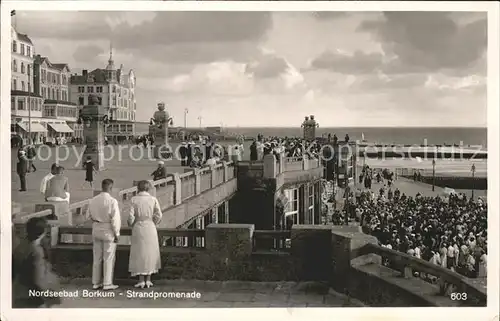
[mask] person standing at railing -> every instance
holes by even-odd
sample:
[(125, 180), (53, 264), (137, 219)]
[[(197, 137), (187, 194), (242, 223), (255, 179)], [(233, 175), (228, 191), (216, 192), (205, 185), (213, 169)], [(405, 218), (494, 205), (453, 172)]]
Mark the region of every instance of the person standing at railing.
[(153, 175), (153, 180), (155, 181), (166, 178), (166, 169), (163, 161), (158, 161), (158, 166), (155, 170), (151, 175), (152, 177)]
[(255, 139), (250, 146), (250, 160), (253, 161), (257, 161), (258, 159), (257, 141)]
[(131, 199), (130, 211), (128, 217), (128, 225), (132, 227), (131, 241), (129, 263), (129, 271), (132, 276), (139, 276), (139, 282), (134, 286), (137, 288), (152, 287), (151, 275), (157, 273), (161, 268), (161, 261), (158, 236), (156, 225), (161, 221), (162, 215), (161, 208), (157, 199), (148, 193), (150, 187), (148, 181), (139, 181), (137, 188), (138, 194)]
[(93, 289), (96, 290), (102, 287), (105, 290), (113, 290), (119, 287), (113, 284), (113, 275), (114, 271), (116, 247), (120, 236), (121, 220), (119, 205), (117, 200), (110, 194), (113, 187), (113, 180), (109, 179), (104, 179), (101, 184), (102, 192), (90, 200), (86, 215), (86, 219), (92, 221), (93, 253), (93, 262), (92, 279)]

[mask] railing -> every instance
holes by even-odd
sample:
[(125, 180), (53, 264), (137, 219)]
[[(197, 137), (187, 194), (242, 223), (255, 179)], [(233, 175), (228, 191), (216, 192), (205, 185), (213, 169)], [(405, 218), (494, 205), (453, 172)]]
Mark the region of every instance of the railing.
[(253, 234), (253, 248), (254, 252), (289, 252), (291, 245), (291, 231), (289, 230), (278, 231), (270, 230), (255, 230)]
[(454, 287), (454, 292), (466, 293), (470, 299), (475, 298), (479, 304), (486, 304), (487, 295), (486, 294), (486, 287), (475, 283), (470, 279), (450, 270), (407, 254), (373, 244), (366, 244), (361, 250), (361, 254), (375, 254), (381, 256), (383, 260), (387, 260), (392, 268), (401, 269), (402, 275), (406, 278), (414, 278), (416, 271), (420, 277), (425, 276), (432, 276), (437, 277), (439, 288), (436, 294), (446, 296), (450, 286)]
[[(209, 166), (199, 169), (195, 169), (182, 174), (178, 175), (179, 181), (176, 181), (175, 175), (152, 182), (153, 187), (155, 187), (157, 197), (163, 210), (181, 203), (203, 192), (211, 189), (226, 182), (235, 178), (235, 170), (234, 163), (230, 162), (224, 162), (211, 167)], [(90, 199), (86, 199), (69, 205), (69, 216), (66, 224), (73, 225), (82, 225), (83, 214), (86, 213)], [(122, 212), (126, 211), (130, 204), (130, 199), (137, 194), (137, 187), (135, 186), (126, 189), (120, 190), (115, 196), (119, 202), (119, 205)], [(24, 224), (31, 218), (36, 217), (47, 217), (53, 214), (49, 208), (44, 210), (16, 217), (14, 223)]]
[[(205, 230), (157, 228), (159, 244), (161, 248), (204, 248)], [(92, 231), (92, 227), (84, 227), (63, 226), (57, 227), (51, 232), (51, 238), (53, 242), (52, 246), (55, 248), (60, 247), (75, 246), (79, 249), (90, 249), (92, 241), (91, 239)], [(118, 244), (122, 249), (126, 249), (130, 244), (130, 238), (132, 234), (132, 228), (128, 227), (123, 227), (120, 231), (121, 236)], [(80, 242), (69, 242), (64, 240), (68, 238), (70, 236), (72, 240), (76, 240), (75, 236), (80, 236)]]
[[(183, 229), (157, 228), (159, 244), (161, 248), (173, 248), (205, 248), (205, 229)], [(92, 227), (55, 226), (51, 231), (52, 247), (56, 247), (76, 246), (80, 249), (90, 249), (92, 241)], [(253, 234), (253, 252), (264, 253), (289, 252), (291, 247), (291, 230), (280, 231), (264, 230), (255, 230)], [(121, 248), (125, 248), (130, 245), (130, 238), (132, 234), (132, 227), (122, 227), (120, 231), (121, 235), (118, 244)], [(70, 239), (73, 241), (66, 241)]]

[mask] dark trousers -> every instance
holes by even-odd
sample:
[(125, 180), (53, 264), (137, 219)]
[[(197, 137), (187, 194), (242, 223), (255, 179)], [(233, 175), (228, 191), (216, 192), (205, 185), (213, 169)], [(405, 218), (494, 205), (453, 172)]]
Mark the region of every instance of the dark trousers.
[(32, 171), (31, 170), (35, 171), (37, 170), (33, 162), (34, 161), (29, 160), (31, 161), (28, 161), (28, 171)]
[(19, 174), (20, 184), (21, 186), (20, 190), (25, 191), (26, 191), (26, 174), (24, 173), (19, 173), (18, 176)]

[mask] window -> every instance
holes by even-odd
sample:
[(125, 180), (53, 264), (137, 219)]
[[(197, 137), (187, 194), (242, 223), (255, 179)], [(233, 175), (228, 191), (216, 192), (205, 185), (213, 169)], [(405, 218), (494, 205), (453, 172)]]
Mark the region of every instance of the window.
[(12, 42), (12, 51), (15, 53), (17, 53), (17, 43), (14, 39)]
[(15, 110), (15, 98), (13, 97), (11, 97), (11, 110)]
[(18, 110), (25, 110), (25, 102), (24, 98), (19, 98), (18, 101)]
[(89, 93), (93, 93), (93, 86), (88, 86), (87, 89), (88, 94)]
[(29, 64), (28, 63), (26, 70), (27, 68), (26, 72), (27, 70), (27, 74), (29, 77), (31, 73), (30, 69), (31, 69)]
[(79, 86), (78, 89), (79, 94), (80, 93), (84, 93), (85, 91), (85, 87), (83, 86)]
[(42, 113), (44, 117), (55, 117), (56, 115), (56, 107), (54, 106), (49, 106), (45, 105)]
[(80, 96), (79, 99), (79, 105), (84, 105), (84, 97)]
[(115, 106), (116, 106), (117, 102), (117, 101), (116, 97), (113, 97), (112, 101), (112, 105)]
[(56, 100), (61, 100), (61, 96), (60, 91), (58, 88), (56, 91)]
[(33, 111), (37, 110), (36, 109), (35, 101), (34, 100), (30, 98), (29, 101), (30, 109)]
[(17, 80), (15, 79), (13, 79), (12, 88), (12, 90), (17, 90)]
[(101, 105), (102, 105), (102, 97), (97, 97), (98, 99), (98, 104)]
[[(311, 183), (309, 186), (308, 191), (308, 213), (309, 219), (312, 220), (314, 215), (314, 184)], [(309, 221), (311, 222), (313, 221)]]
[(18, 71), (17, 66), (17, 62), (14, 58), (13, 63), (13, 71), (16, 72)]
[(112, 92), (115, 93), (116, 93), (116, 86), (113, 86), (112, 88)]
[(52, 89), (51, 91), (52, 99), (56, 99), (55, 96), (56, 98), (55, 93), (55, 89)]
[(25, 82), (23, 81), (21, 81), (21, 90), (24, 91), (26, 90), (25, 86)]
[(30, 57), (31, 57), (31, 47), (29, 46), (27, 46), (27, 56)]
[(21, 44), (20, 49), (20, 53), (21, 55), (25, 55), (25, 45), (23, 44)]
[(25, 72), (25, 66), (23, 62), (21, 62), (21, 73), (24, 74)]
[(103, 91), (101, 90), (103, 90), (102, 86), (97, 86), (96, 89), (96, 93), (102, 93)]
[(299, 193), (297, 188), (293, 188), (295, 189), (289, 189), (285, 191), (285, 194), (288, 199), (288, 202), (285, 208), (286, 225), (286, 229), (290, 229), (292, 224), (297, 224), (298, 222), (299, 199)]

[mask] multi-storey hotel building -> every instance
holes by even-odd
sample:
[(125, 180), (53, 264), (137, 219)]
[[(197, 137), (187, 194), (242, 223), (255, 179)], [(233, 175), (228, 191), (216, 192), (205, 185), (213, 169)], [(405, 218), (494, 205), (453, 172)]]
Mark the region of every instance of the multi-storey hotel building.
[(133, 69), (126, 73), (122, 64), (119, 69), (115, 67), (111, 51), (108, 63), (105, 69), (96, 69), (90, 72), (84, 69), (80, 75), (76, 74), (72, 75), (70, 81), (70, 93), (71, 101), (77, 105), (79, 109), (88, 104), (88, 100), (89, 94), (97, 95), (99, 104), (107, 108), (110, 122), (109, 126), (105, 130), (106, 136), (112, 141), (121, 141), (130, 138), (135, 135), (136, 98), (135, 93), (136, 78)]
[(68, 124), (76, 124), (76, 106), (69, 101), (69, 77), (70, 71), (67, 64), (51, 63), (48, 58), (35, 55), (35, 48), (32, 41), (27, 35), (21, 34), (11, 27), (12, 44), (11, 49), (11, 65), (12, 69), (11, 90), (11, 134), (21, 138), (24, 144), (29, 143), (29, 135), (31, 131), (31, 138), (34, 144), (41, 144), (48, 141), (54, 143), (57, 137), (70, 137), (74, 135), (74, 131)]

